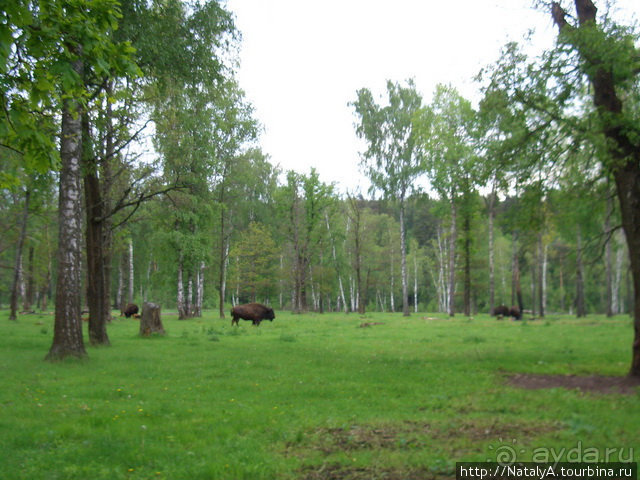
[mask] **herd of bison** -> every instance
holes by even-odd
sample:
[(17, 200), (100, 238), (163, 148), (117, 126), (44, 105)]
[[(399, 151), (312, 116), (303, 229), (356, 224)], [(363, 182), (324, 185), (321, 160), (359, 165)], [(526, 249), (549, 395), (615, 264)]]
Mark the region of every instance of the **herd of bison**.
[[(257, 303), (247, 303), (249, 304), (237, 305), (231, 309), (232, 325), (238, 325), (240, 319), (251, 321), (253, 325), (258, 326), (264, 320), (274, 321), (275, 317), (273, 308)], [(510, 308), (503, 305), (494, 308), (493, 315), (499, 318), (510, 317), (515, 320), (521, 320), (521, 311), (516, 305)], [(139, 308), (136, 304), (130, 303), (123, 309), (121, 314), (128, 318), (139, 318)]]

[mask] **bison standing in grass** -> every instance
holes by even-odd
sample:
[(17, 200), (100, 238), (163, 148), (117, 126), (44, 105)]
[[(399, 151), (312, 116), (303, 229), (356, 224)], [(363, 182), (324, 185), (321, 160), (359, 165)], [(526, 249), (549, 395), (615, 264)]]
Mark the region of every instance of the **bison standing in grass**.
[(262, 320), (268, 320), (273, 321), (275, 318), (274, 309), (258, 303), (250, 303), (248, 304), (238, 305), (232, 308), (231, 313), (232, 317), (232, 325), (238, 325), (238, 319), (251, 320), (253, 325), (259, 326)]
[(493, 315), (500, 318), (505, 316), (509, 316), (510, 310), (507, 306), (503, 305), (502, 305), (495, 307), (493, 311)]
[(139, 307), (136, 304), (130, 303), (125, 308), (123, 312), (126, 318), (130, 318), (132, 315), (134, 318), (139, 311)]
[(516, 320), (520, 320), (522, 316), (520, 310), (518, 306), (513, 306), (510, 308), (504, 305), (501, 305), (494, 308), (493, 315), (499, 319), (508, 316)]

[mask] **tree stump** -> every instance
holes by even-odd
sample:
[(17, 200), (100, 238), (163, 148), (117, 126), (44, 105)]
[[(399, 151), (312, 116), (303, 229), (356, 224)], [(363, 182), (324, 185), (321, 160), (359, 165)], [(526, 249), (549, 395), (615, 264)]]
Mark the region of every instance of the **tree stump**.
[(164, 335), (165, 333), (161, 320), (160, 311), (161, 309), (159, 305), (145, 302), (143, 306), (142, 315), (140, 322), (140, 336), (149, 336), (152, 334), (157, 334)]

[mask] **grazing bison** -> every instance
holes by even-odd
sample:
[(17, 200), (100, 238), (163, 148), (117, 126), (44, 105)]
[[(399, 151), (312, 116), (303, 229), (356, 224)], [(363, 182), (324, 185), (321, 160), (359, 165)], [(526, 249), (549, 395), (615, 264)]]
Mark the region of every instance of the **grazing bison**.
[(515, 320), (520, 320), (522, 317), (521, 312), (518, 306), (512, 306), (510, 310), (509, 311), (509, 315)]
[(231, 309), (232, 321), (232, 325), (238, 325), (238, 319), (251, 320), (253, 325), (259, 326), (262, 320), (267, 319), (271, 321), (276, 318), (273, 309), (258, 303), (248, 303), (250, 304), (237, 305)]
[(132, 303), (127, 305), (123, 312), (126, 318), (130, 318), (131, 316), (135, 316), (139, 311), (139, 307), (135, 304)]
[(510, 314), (510, 310), (507, 306), (503, 305), (502, 305), (495, 307), (493, 311), (493, 315), (499, 317), (509, 316)]

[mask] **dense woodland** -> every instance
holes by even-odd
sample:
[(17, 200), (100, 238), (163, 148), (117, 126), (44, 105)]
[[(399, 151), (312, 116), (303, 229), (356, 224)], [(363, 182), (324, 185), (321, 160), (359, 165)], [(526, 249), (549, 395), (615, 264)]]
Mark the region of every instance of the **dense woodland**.
[[(54, 309), (56, 329), (50, 358), (85, 354), (79, 322), (81, 309), (89, 312), (89, 339), (92, 344), (108, 344), (107, 326), (113, 310), (132, 302), (156, 301), (182, 319), (200, 315), (203, 309), (218, 309), (223, 318), (232, 304), (255, 301), (294, 311), (439, 311), (472, 316), (501, 304), (515, 305), (535, 319), (556, 312), (582, 316), (595, 312), (635, 314), (638, 338), (640, 274), (640, 121), (638, 30), (596, 10), (590, 0), (545, 5), (559, 30), (556, 49), (528, 57), (526, 45), (508, 44), (476, 78), (483, 98), (476, 106), (450, 85), (439, 85), (434, 92), (418, 92), (412, 81), (388, 81), (386, 94), (378, 98), (365, 86), (353, 95), (354, 130), (367, 147), (358, 161), (373, 185), (370, 192), (338, 193), (337, 186), (324, 183), (316, 172), (281, 171), (260, 148), (259, 124), (234, 77), (240, 35), (229, 12), (217, 1), (74, 0), (40, 1), (14, 1), (0, 16), (2, 112), (0, 118), (0, 223), (0, 303), (15, 312)], [(634, 354), (632, 370), (640, 374), (640, 357)]]

